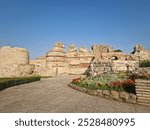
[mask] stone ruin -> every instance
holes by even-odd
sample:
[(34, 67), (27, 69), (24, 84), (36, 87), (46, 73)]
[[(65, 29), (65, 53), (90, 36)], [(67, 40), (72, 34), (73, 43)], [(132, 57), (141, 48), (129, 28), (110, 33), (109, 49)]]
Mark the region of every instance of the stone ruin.
[(26, 76), (32, 74), (34, 69), (34, 65), (29, 64), (29, 54), (27, 50), (23, 48), (13, 47), (15, 48), (13, 48), (9, 46), (5, 46), (0, 48), (0, 77), (11, 77)]
[(130, 54), (126, 54), (121, 51), (117, 51), (112, 48), (111, 46), (105, 45), (98, 45), (94, 44), (92, 47), (92, 50), (88, 50), (87, 48), (83, 47), (77, 48), (75, 44), (71, 44), (68, 50), (69, 51), (65, 51), (65, 47), (63, 43), (61, 42), (57, 42), (52, 50), (48, 51), (45, 55), (38, 58), (34, 60), (29, 60), (29, 54), (27, 50), (22, 48), (1, 47), (0, 50), (0, 77), (7, 77), (24, 76), (31, 75), (52, 76), (62, 75), (75, 74), (90, 74), (93, 76), (103, 73), (123, 71), (127, 71), (127, 69), (130, 71), (136, 70), (139, 66), (139, 61), (142, 60), (150, 60), (150, 51), (145, 49), (142, 45), (138, 44), (134, 47), (134, 51)]
[[(35, 69), (34, 73), (36, 74), (48, 76), (62, 75), (69, 74), (83, 74), (87, 69), (90, 65), (91, 59), (93, 58), (93, 54), (86, 49), (87, 48), (82, 47), (77, 50), (77, 46), (76, 48), (75, 44), (71, 44), (68, 51), (69, 52), (65, 52), (65, 48), (63, 43), (61, 42), (57, 42), (52, 50), (51, 50), (47, 53), (45, 57), (36, 59), (37, 60), (31, 60), (30, 63), (31, 64), (35, 65)], [(37, 65), (38, 63), (38, 67)], [(42, 66), (44, 67), (41, 67)], [(48, 68), (50, 69), (47, 69)]]

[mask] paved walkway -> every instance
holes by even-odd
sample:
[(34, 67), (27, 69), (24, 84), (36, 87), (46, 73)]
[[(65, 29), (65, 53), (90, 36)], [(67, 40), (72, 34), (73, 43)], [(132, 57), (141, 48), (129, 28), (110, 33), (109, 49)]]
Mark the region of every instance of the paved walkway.
[(91, 96), (68, 87), (67, 85), (71, 80), (74, 76), (62, 76), (64, 77), (51, 78), (47, 79), (43, 79), (40, 81), (35, 82), (17, 86), (0, 91), (0, 112), (53, 112), (69, 112), (67, 113), (74, 112), (92, 112), (90, 113), (97, 112), (150, 112), (150, 107), (141, 106), (137, 105), (124, 103), (112, 100), (101, 98), (95, 96)]

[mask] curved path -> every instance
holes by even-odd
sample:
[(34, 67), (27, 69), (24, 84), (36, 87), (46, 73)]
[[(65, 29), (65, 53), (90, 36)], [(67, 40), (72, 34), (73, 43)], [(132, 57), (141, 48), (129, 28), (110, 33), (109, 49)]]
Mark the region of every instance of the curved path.
[(60, 113), (67, 112), (92, 112), (90, 113), (97, 112), (150, 112), (150, 107), (136, 105), (132, 104), (124, 103), (112, 100), (101, 98), (95, 96), (91, 96), (73, 89), (68, 87), (66, 84), (70, 82), (72, 78), (77, 77), (78, 76), (62, 76), (64, 77), (60, 77), (45, 79), (43, 79), (40, 81), (35, 82), (17, 86), (0, 91), (0, 112), (53, 112), (62, 112)]

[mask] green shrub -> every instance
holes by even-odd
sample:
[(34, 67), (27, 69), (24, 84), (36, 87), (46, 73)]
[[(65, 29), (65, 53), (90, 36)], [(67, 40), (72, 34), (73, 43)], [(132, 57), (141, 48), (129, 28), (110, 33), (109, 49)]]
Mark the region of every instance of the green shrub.
[(115, 52), (122, 52), (122, 50), (118, 49), (116, 50), (113, 51)]
[(142, 60), (144, 61), (140, 61), (139, 64), (140, 67), (150, 67), (150, 61), (148, 60)]
[(3, 89), (18, 85), (32, 82), (40, 80), (42, 78), (39, 76), (32, 76), (28, 77), (22, 77), (8, 78), (0, 78), (0, 90), (4, 90)]
[(41, 78), (51, 78), (53, 76), (41, 76)]
[(127, 79), (128, 77), (126, 73), (119, 73), (115, 74), (117, 73), (114, 73), (110, 74), (102, 74), (91, 79), (94, 80), (96, 82), (101, 82), (106, 84), (112, 82), (116, 81), (117, 80), (122, 81)]
[(80, 80), (78, 79), (74, 79), (72, 83), (78, 86), (92, 90), (109, 90), (120, 91), (124, 91), (132, 93), (136, 94), (135, 93), (135, 81), (127, 78), (130, 78), (125, 74), (127, 73), (120, 73), (114, 74), (114, 73), (112, 74), (102, 74), (91, 79)]

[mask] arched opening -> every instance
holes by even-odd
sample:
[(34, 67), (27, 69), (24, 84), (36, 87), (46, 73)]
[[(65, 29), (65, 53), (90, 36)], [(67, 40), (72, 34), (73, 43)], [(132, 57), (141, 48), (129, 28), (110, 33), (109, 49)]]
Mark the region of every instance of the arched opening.
[(113, 56), (112, 55), (111, 60), (118, 60), (118, 57), (117, 56)]

